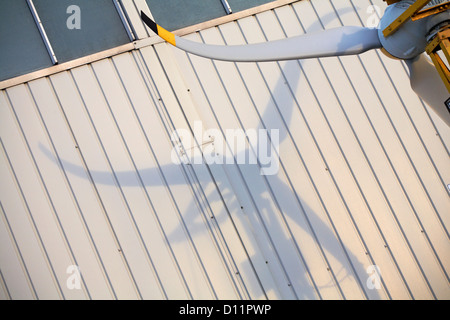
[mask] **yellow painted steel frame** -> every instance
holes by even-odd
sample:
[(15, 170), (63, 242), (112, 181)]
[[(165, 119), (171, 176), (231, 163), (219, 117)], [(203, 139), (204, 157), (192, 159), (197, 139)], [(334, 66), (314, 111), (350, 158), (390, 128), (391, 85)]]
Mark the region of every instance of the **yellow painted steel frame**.
[(448, 28), (442, 31), (438, 32), (431, 42), (427, 45), (426, 52), (428, 53), (432, 60), (449, 93), (450, 93), (450, 71), (448, 67), (444, 62), (438, 52), (441, 49), (449, 63), (450, 61), (450, 26)]
[(447, 3), (442, 3), (429, 8), (423, 10), (415, 14), (410, 18), (414, 21), (422, 19), (432, 15), (440, 13), (450, 9), (450, 2), (445, 2)]
[(432, 0), (418, 0), (410, 6), (407, 10), (396, 19), (387, 27), (383, 30), (383, 34), (386, 38), (387, 37), (394, 33), (405, 23), (417, 13), (426, 5)]

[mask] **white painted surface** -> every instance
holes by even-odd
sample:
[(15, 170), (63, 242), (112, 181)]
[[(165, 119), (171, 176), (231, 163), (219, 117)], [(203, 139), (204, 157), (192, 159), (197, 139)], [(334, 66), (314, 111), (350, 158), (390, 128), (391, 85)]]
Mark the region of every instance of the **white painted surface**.
[[(359, 56), (255, 64), (212, 61), (187, 54), (163, 42), (3, 90), (0, 94), (0, 215), (0, 299), (212, 299), (419, 299), (450, 298), (449, 278), (450, 260), (450, 198), (446, 187), (450, 180), (449, 144), (450, 131), (439, 118), (430, 113), (410, 88), (405, 66), (374, 51)], [(365, 25), (372, 12), (367, 10), (372, 3), (384, 10), (384, 1), (302, 1), (185, 36), (193, 40), (216, 44), (256, 43), (343, 25)], [(169, 138), (175, 129), (193, 130), (199, 120), (205, 129), (244, 129), (279, 130), (279, 170), (276, 175), (260, 176), (260, 165), (174, 164), (170, 158), (175, 143)], [(81, 289), (68, 289), (68, 266), (78, 265), (82, 276)], [(367, 286), (371, 264), (379, 267), (382, 282), (379, 291)], [(257, 152), (248, 142), (242, 152)], [(134, 27), (141, 39), (146, 30)]]

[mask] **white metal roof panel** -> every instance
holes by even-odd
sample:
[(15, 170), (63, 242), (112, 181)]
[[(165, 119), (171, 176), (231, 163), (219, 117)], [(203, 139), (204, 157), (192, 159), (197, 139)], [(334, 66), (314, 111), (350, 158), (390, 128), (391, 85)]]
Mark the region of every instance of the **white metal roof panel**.
[[(411, 91), (405, 66), (374, 51), (359, 56), (264, 63), (238, 63), (214, 61), (186, 54), (162, 42), (1, 90), (0, 99), (0, 189), (0, 270), (1, 298), (128, 299), (420, 299), (449, 298), (450, 243), (448, 234), (450, 201), (446, 185), (450, 182), (449, 152), (450, 131)], [(371, 4), (384, 9), (383, 1), (311, 1), (300, 1), (186, 35), (190, 39), (217, 44), (239, 44), (266, 41), (342, 25), (364, 25), (374, 18)], [(258, 164), (174, 164), (172, 158), (174, 151), (196, 149), (220, 154), (233, 150), (232, 159), (258, 154), (258, 146), (248, 141), (238, 149), (219, 149), (220, 144), (208, 137), (208, 129), (224, 137), (229, 129), (270, 133), (271, 150), (279, 161), (276, 175), (260, 175), (265, 159), (260, 156)], [(200, 146), (177, 141), (173, 132), (183, 129), (196, 136)], [(381, 289), (371, 289), (367, 283), (375, 264), (381, 273)], [(72, 265), (80, 267), (81, 289), (71, 288)]]

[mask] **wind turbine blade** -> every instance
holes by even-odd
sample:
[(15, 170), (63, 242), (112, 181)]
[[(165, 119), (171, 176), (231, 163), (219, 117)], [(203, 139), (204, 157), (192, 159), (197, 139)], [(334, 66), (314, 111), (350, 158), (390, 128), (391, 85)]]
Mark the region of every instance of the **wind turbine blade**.
[(444, 122), (450, 127), (450, 111), (446, 105), (446, 101), (450, 98), (450, 94), (441, 79), (432, 62), (427, 57), (424, 53), (417, 57), (406, 61), (410, 71), (410, 75), (411, 87), (420, 98), (425, 101)]
[(188, 40), (177, 36), (158, 25), (142, 12), (141, 13), (142, 20), (157, 34), (176, 47), (193, 54), (208, 58), (227, 61), (246, 62), (272, 61), (302, 59), (359, 54), (372, 49), (381, 48), (377, 30), (360, 27), (343, 27), (326, 30), (316, 33), (307, 34), (300, 36), (273, 41), (255, 44), (241, 45), (209, 45)]

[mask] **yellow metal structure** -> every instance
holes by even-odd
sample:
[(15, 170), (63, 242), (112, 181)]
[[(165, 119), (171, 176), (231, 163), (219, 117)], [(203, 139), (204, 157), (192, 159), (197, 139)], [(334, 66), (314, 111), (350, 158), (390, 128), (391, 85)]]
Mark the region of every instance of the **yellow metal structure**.
[[(432, 0), (418, 0), (410, 6), (407, 10), (391, 23), (388, 27), (383, 30), (383, 34), (386, 38), (387, 37), (391, 35), (397, 31), (400, 27), (416, 14), (425, 6)], [(389, 1), (388, 4), (390, 3)]]
[[(450, 9), (450, 2), (445, 2), (447, 3), (443, 3), (421, 10), (419, 9), (417, 12), (414, 8), (415, 13), (414, 13), (410, 16), (411, 20), (415, 21), (418, 20), (428, 17), (428, 16), (440, 13)], [(402, 1), (400, 0), (382, 0), (388, 4), (389, 5)], [(403, 23), (408, 19), (406, 18), (405, 20), (401, 20), (402, 22), (398, 21), (398, 23)], [(416, 4), (419, 5), (421, 4)]]
[(438, 72), (447, 88), (450, 94), (450, 71), (448, 67), (444, 62), (438, 52), (441, 49), (449, 63), (450, 59), (450, 26), (448, 28), (442, 31), (438, 32), (431, 42), (428, 45), (426, 49), (427, 54), (430, 56)]
[(449, 9), (450, 9), (450, 2), (446, 2), (446, 3), (439, 4), (425, 9), (418, 12), (410, 18), (414, 21), (436, 14), (443, 12)]

